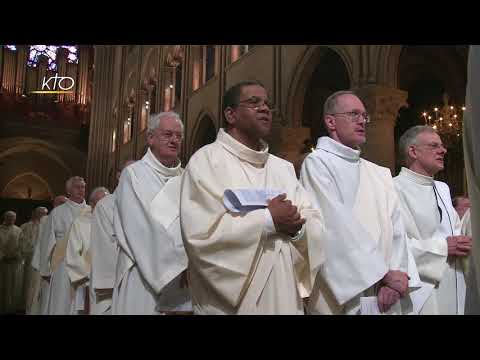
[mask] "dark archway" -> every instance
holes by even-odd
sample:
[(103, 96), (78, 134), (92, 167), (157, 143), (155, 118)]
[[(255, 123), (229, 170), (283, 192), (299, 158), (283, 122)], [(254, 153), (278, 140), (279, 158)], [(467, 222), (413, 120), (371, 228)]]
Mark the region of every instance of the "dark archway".
[(194, 133), (192, 145), (190, 154), (194, 153), (202, 147), (209, 144), (214, 142), (216, 140), (217, 132), (214, 122), (211, 116), (207, 114), (203, 114), (200, 118), (199, 122), (198, 122), (196, 131)]
[(313, 142), (320, 136), (327, 135), (323, 123), (323, 106), (327, 98), (333, 93), (340, 90), (346, 90), (350, 88), (350, 82), (347, 69), (341, 57), (334, 51), (330, 49), (323, 49), (323, 53), (308, 82), (303, 108), (302, 121), (302, 127), (311, 127), (311, 135)]
[(27, 172), (17, 176), (8, 182), (2, 192), (2, 197), (7, 198), (27, 199), (34, 200), (51, 200), (54, 195), (47, 181), (37, 174), (33, 172)]

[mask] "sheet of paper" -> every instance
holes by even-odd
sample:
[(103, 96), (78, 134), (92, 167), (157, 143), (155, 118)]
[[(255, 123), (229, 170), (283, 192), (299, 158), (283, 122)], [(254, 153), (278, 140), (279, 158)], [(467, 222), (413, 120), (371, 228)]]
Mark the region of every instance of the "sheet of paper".
[(422, 287), (422, 284), (414, 258), (413, 254), (412, 254), (409, 246), (407, 246), (408, 270), (409, 281), (408, 282), (408, 287), (412, 289), (413, 288), (418, 288)]
[(434, 285), (429, 283), (421, 282), (422, 286), (418, 289), (413, 291), (411, 291), (409, 295), (412, 301), (414, 313), (419, 314), (424, 305), (430, 296), (432, 291), (433, 291)]
[(269, 189), (227, 189), (224, 193), (223, 200), (224, 204), (229, 211), (237, 213), (243, 212), (247, 212), (268, 207), (267, 206), (267, 202), (283, 192), (279, 190)]
[(82, 285), (77, 288), (76, 293), (75, 309), (76, 311), (80, 311), (85, 309), (85, 293), (86, 287), (83, 285)]

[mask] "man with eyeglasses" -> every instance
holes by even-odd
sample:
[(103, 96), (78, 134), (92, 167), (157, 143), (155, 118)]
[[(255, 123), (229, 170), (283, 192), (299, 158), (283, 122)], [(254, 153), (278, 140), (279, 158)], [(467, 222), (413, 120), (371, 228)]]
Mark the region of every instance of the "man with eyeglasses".
[(462, 260), (469, 254), (472, 247), (471, 237), (461, 235), (461, 224), (460, 219), (452, 204), (450, 192), (448, 185), (442, 182), (434, 180), (434, 176), (444, 168), (444, 157), (447, 151), (443, 145), (440, 137), (433, 128), (426, 126), (415, 126), (406, 131), (399, 140), (399, 153), (405, 165), (398, 176), (393, 179), (402, 205), (402, 213), (407, 233), (408, 245), (415, 259), (422, 284), (421, 292), (425, 292), (426, 301), (421, 310), (421, 314), (438, 314), (451, 315), (464, 313), (465, 295), (465, 281)]
[[(220, 314), (238, 315), (245, 314), (304, 314), (303, 299), (310, 293), (310, 268), (319, 269), (324, 257), (321, 242), (323, 223), (321, 212), (312, 208), (305, 192), (297, 180), (292, 164), (269, 153), (267, 144), (263, 139), (270, 134), (272, 123), (272, 108), (268, 101), (266, 88), (259, 81), (244, 81), (233, 86), (224, 94), (223, 105), (225, 128), (220, 129), (215, 142), (202, 148), (191, 157), (183, 178), (181, 194), (181, 224), (184, 243), (189, 260), (188, 274), (191, 286), (194, 313), (207, 315)], [(307, 244), (312, 254), (309, 265), (307, 259)]]
[(191, 300), (184, 273), (187, 267), (187, 258), (184, 250), (180, 232), (179, 215), (180, 179), (183, 171), (179, 157), (184, 130), (183, 124), (178, 114), (170, 111), (152, 115), (148, 122), (147, 141), (149, 148), (143, 158), (125, 168), (120, 177), (118, 186), (115, 192), (114, 223), (114, 232), (119, 245), (119, 251), (117, 261), (115, 285), (112, 302), (112, 315), (139, 315), (168, 314), (175, 312), (191, 312)]
[(308, 304), (309, 314), (338, 314), (353, 315), (367, 313), (361, 306), (366, 301), (371, 302), (376, 311), (394, 313), (408, 313), (414, 310), (398, 301), (408, 293), (408, 255), (405, 240), (405, 234), (397, 198), (389, 169), (378, 166), (360, 157), (360, 146), (366, 142), (366, 124), (370, 119), (361, 100), (352, 91), (340, 91), (331, 95), (324, 104), (324, 122), (329, 136), (320, 137), (315, 150), (307, 156), (302, 166), (300, 180), (317, 207), (322, 209), (325, 219), (326, 234), (324, 239), (326, 256), (326, 261), (316, 278)]

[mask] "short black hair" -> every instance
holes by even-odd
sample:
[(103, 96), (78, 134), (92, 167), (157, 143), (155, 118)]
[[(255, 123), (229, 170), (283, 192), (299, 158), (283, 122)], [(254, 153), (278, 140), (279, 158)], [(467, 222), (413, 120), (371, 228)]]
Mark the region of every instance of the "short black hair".
[(222, 105), (222, 110), (224, 121), (224, 125), (227, 126), (228, 124), (225, 117), (225, 110), (229, 107), (235, 107), (239, 104), (241, 91), (242, 91), (243, 87), (250, 86), (254, 86), (256, 85), (265, 88), (265, 87), (260, 81), (256, 80), (244, 80), (232, 86), (227, 90), (223, 96)]

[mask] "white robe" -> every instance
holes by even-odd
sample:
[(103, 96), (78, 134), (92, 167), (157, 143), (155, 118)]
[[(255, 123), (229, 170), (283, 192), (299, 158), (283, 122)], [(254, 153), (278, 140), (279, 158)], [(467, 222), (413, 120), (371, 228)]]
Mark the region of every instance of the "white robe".
[[(474, 257), (470, 256), (463, 261), (467, 263), (468, 270), (465, 271), (466, 275), (466, 288), (465, 311), (465, 315), (480, 315), (480, 299), (477, 286), (477, 266), (475, 266), (475, 262)], [(472, 237), (472, 232), (471, 209), (468, 209), (465, 213), (461, 221), (461, 234), (463, 235)]]
[(23, 273), (23, 290), (22, 295), (24, 299), (25, 312), (28, 314), (31, 313), (31, 307), (33, 299), (33, 291), (36, 287), (38, 278), (35, 277), (35, 271), (31, 265), (34, 250), (38, 236), (39, 226), (39, 222), (29, 221), (21, 226), (22, 232), (20, 239), (22, 250), (22, 255), (24, 260)]
[(40, 246), (41, 251), (40, 258), (40, 270), (41, 276), (51, 276), (50, 281), (47, 314), (52, 315), (66, 315), (70, 314), (71, 306), (71, 295), (70, 282), (65, 265), (65, 254), (67, 242), (66, 234), (75, 219), (84, 210), (90, 208), (84, 201), (80, 204), (74, 202), (68, 199), (65, 203), (53, 209), (49, 216), (42, 232), (42, 236), (46, 236), (45, 243), (46, 246)]
[[(471, 202), (471, 224), (472, 240), (473, 244), (470, 256), (470, 266), (472, 275), (469, 279), (469, 290), (478, 295), (480, 292), (480, 100), (480, 46), (476, 45), (471, 45), (469, 50), (468, 69), (468, 79), (466, 93), (466, 109), (463, 120), (463, 141), (465, 164), (465, 171), (467, 176), (468, 190), (468, 195)], [(480, 303), (478, 300), (471, 302), (470, 299), (465, 310), (469, 314), (480, 314)]]
[(45, 279), (41, 274), (40, 270), (42, 261), (47, 263), (50, 261), (46, 259), (41, 260), (43, 254), (45, 256), (50, 256), (45, 249), (48, 245), (49, 238), (49, 234), (46, 229), (46, 225), (48, 221), (51, 214), (47, 215), (49, 216), (45, 216), (41, 219), (39, 233), (39, 237), (32, 262), (32, 266), (36, 269), (40, 278), (40, 287), (38, 297), (40, 305), (39, 315), (48, 315), (48, 308), (50, 292), (50, 281)]
[[(113, 315), (144, 314), (154, 314), (166, 311), (187, 311), (192, 309), (189, 290), (180, 286), (180, 276), (187, 266), (187, 259), (181, 238), (179, 224), (179, 189), (181, 170), (180, 164), (174, 168), (167, 168), (158, 161), (149, 149), (143, 158), (125, 169), (122, 173), (115, 195), (114, 231), (120, 247), (117, 262), (115, 287), (113, 297)], [(160, 207), (151, 208), (154, 199)]]
[[(309, 265), (318, 270), (324, 258), (321, 252), (322, 220), (321, 212), (312, 208), (305, 192), (297, 180), (292, 164), (268, 153), (268, 147), (264, 142), (262, 151), (255, 151), (245, 146), (221, 129), (215, 142), (202, 148), (192, 156), (183, 177), (181, 195), (181, 218), (182, 233), (189, 260), (188, 272), (195, 314), (304, 314), (302, 297), (308, 297), (311, 286), (307, 249), (307, 242), (317, 256)], [(251, 189), (278, 190), (284, 192), (307, 220), (301, 237), (294, 241), (286, 234), (266, 230), (270, 226), (271, 217), (268, 209), (262, 208), (237, 214), (228, 211), (222, 200), (225, 190)], [(310, 228), (316, 229), (311, 233)]]
[(0, 225), (0, 314), (5, 313), (14, 313), (21, 308), (21, 296), (23, 285), (23, 271), (21, 247), (20, 239), (21, 231), (20, 227), (14, 225), (8, 226), (4, 225)]
[(90, 249), (92, 262), (91, 271), (90, 283), (92, 291), (92, 296), (90, 304), (91, 315), (111, 315), (112, 297), (115, 281), (115, 270), (118, 253), (118, 245), (114, 234), (113, 223), (115, 200), (115, 194), (107, 195), (97, 203), (93, 212), (92, 229)]
[[(400, 174), (393, 179), (402, 205), (402, 215), (407, 233), (407, 243), (415, 260), (421, 280), (426, 285), (435, 286), (419, 314), (426, 315), (440, 314), (445, 315), (464, 314), (465, 282), (461, 261), (457, 259), (447, 262), (448, 248), (446, 237), (460, 234), (460, 219), (452, 204), (449, 187), (443, 182), (435, 181), (430, 177), (421, 175), (406, 168), (402, 168)], [(441, 209), (441, 222), (439, 209)]]
[[(408, 271), (408, 256), (405, 239), (405, 234), (397, 198), (389, 169), (379, 166), (360, 158), (360, 151), (354, 150), (328, 137), (321, 137), (318, 141), (315, 151), (307, 156), (302, 165), (300, 181), (309, 193), (316, 207), (322, 209), (325, 217), (326, 231), (325, 240), (326, 262), (317, 276), (308, 307), (310, 314), (360, 314), (360, 298), (364, 296), (376, 296), (377, 284), (389, 270)], [(397, 303), (397, 312), (409, 313), (413, 310), (406, 304)]]
[(65, 265), (70, 281), (72, 288), (72, 292), (71, 315), (85, 314), (86, 308), (85, 304), (89, 283), (89, 277), (91, 269), (91, 260), (90, 251), (92, 214), (91, 209), (87, 208), (74, 220), (66, 236), (67, 240), (67, 246), (65, 260)]
[(37, 238), (35, 242), (33, 254), (31, 264), (32, 277), (31, 284), (32, 284), (27, 297), (27, 308), (26, 315), (42, 315), (42, 294), (48, 293), (48, 289), (49, 283), (41, 278), (39, 270), (40, 270), (40, 245), (42, 241), (42, 234), (43, 228), (47, 220), (47, 216), (43, 216), (40, 220), (38, 225)]

